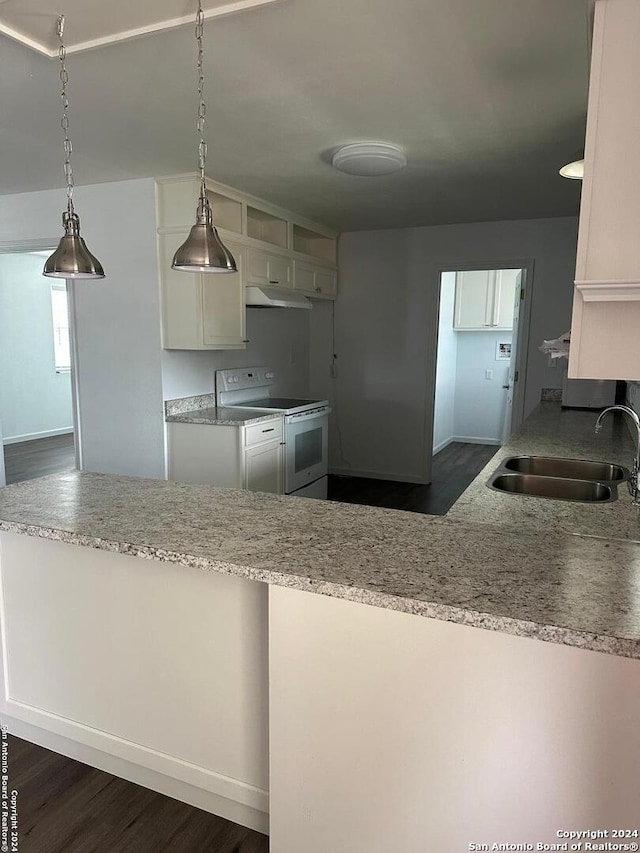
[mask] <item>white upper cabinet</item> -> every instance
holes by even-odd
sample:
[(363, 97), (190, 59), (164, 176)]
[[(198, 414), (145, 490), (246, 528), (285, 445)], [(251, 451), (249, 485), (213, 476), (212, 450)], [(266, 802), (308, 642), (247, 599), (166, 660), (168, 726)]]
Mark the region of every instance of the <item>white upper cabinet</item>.
[(247, 274), (246, 278), (247, 284), (258, 284), (289, 288), (293, 287), (293, 262), (290, 257), (251, 248), (247, 248)]
[(306, 295), (318, 298), (333, 299), (337, 296), (337, 270), (334, 268), (297, 260), (294, 261), (294, 286), (296, 290)]
[(456, 282), (454, 316), (454, 330), (504, 330), (511, 329), (513, 325), (514, 303), (517, 270), (481, 270), (456, 272)]
[(596, 0), (585, 150), (585, 173), (582, 190), (569, 367), (569, 378), (618, 379), (640, 379), (640, 351), (636, 344), (640, 325), (640, 166), (635, 155), (640, 137), (640, 115), (637, 106), (640, 95), (640, 3), (636, 0)]
[(160, 263), (163, 347), (169, 349), (242, 349), (246, 347), (245, 336), (245, 302), (243, 277), (245, 247), (225, 239), (225, 244), (234, 256), (238, 269), (237, 273), (198, 274), (172, 270), (171, 264), (174, 253), (190, 233), (186, 230), (159, 235), (159, 259)]
[(316, 298), (335, 299), (337, 292), (336, 258), (337, 234), (318, 225), (304, 221), (294, 215), (217, 183), (207, 181), (207, 197), (211, 205), (214, 223), (224, 244), (232, 251), (238, 265), (238, 274), (197, 274), (178, 272), (171, 269), (171, 260), (176, 249), (186, 238), (194, 222), (200, 187), (198, 176), (190, 175), (157, 179), (157, 214), (163, 341), (163, 347), (171, 349), (245, 349), (245, 291), (247, 285), (263, 285), (296, 289)]

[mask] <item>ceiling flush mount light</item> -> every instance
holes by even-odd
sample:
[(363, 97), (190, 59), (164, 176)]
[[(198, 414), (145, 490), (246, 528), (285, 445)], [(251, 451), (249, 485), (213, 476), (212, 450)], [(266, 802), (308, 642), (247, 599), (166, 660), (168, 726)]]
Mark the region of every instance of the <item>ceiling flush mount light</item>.
[(577, 180), (582, 180), (584, 175), (584, 159), (576, 159), (562, 167), (559, 171), (560, 175), (566, 178)]
[(66, 53), (63, 41), (64, 23), (64, 16), (60, 15), (57, 20), (57, 31), (59, 39), (60, 77), (62, 84), (61, 98), (63, 107), (61, 125), (64, 135), (65, 162), (64, 167), (67, 184), (67, 207), (62, 216), (64, 233), (56, 250), (46, 261), (43, 271), (44, 276), (67, 279), (103, 279), (105, 275), (102, 265), (88, 249), (80, 233), (80, 220), (74, 209), (73, 200), (74, 183), (71, 162), (72, 145), (69, 136), (68, 99), (66, 89), (68, 81), (68, 75), (65, 64)]
[(390, 174), (399, 170), (407, 165), (407, 159), (403, 150), (398, 146), (385, 143), (354, 143), (342, 147), (333, 154), (332, 165), (337, 169), (349, 174), (361, 176), (374, 176)]
[(230, 251), (224, 246), (213, 224), (211, 207), (206, 194), (205, 177), (207, 146), (204, 139), (204, 131), (206, 108), (203, 95), (204, 83), (203, 58), (203, 34), (204, 14), (199, 0), (195, 30), (198, 53), (197, 65), (199, 105), (197, 127), (199, 135), (199, 149), (200, 195), (196, 213), (196, 223), (192, 228), (187, 239), (175, 253), (172, 264), (172, 268), (180, 271), (210, 273), (237, 272), (236, 263)]

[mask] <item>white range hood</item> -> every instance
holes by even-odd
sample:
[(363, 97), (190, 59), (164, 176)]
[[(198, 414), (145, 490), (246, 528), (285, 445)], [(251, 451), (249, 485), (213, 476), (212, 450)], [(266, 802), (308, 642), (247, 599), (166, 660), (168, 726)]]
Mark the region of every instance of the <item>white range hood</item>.
[(279, 288), (271, 286), (253, 285), (246, 286), (246, 305), (249, 306), (283, 308), (296, 308), (311, 309), (312, 305), (311, 301), (303, 295), (294, 291), (284, 288)]

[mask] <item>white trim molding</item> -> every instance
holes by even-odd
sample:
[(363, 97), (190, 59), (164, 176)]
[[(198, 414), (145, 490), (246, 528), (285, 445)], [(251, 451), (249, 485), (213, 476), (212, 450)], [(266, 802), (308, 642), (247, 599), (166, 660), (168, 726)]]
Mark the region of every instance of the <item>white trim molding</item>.
[(640, 301), (640, 280), (575, 280), (575, 289), (581, 294), (584, 302), (597, 302)]
[(2, 442), (5, 445), (13, 444), (52, 437), (65, 434), (72, 434), (74, 431), (73, 425), (61, 428), (19, 435), (3, 437)]
[[(134, 39), (161, 31), (175, 29), (188, 25), (193, 25), (194, 14), (158, 21), (151, 21), (143, 26), (115, 32), (102, 36), (84, 41), (66, 45), (66, 54), (75, 54)], [(48, 58), (58, 58), (58, 46), (50, 46), (35, 39), (26, 33), (8, 25), (0, 19), (0, 33)], [(280, 1), (281, 0), (233, 0), (215, 8), (204, 10), (204, 19), (210, 19), (236, 13)]]

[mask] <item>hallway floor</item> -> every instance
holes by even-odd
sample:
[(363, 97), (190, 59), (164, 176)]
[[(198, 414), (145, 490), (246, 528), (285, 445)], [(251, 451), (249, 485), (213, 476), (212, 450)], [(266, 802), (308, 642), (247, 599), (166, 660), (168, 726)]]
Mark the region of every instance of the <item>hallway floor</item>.
[(75, 449), (73, 432), (60, 435), (27, 441), (4, 446), (4, 453), (7, 485), (26, 480), (75, 468)]
[(484, 445), (454, 442), (433, 457), (432, 484), (423, 485), (365, 478), (329, 475), (328, 496), (330, 500), (436, 515), (444, 515), (500, 448), (496, 445)]

